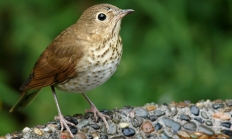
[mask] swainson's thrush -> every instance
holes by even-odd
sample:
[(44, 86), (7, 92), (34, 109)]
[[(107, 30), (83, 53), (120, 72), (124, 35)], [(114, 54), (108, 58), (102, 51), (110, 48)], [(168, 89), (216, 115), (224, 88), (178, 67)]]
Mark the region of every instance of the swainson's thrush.
[(121, 21), (124, 16), (134, 11), (130, 9), (122, 10), (110, 4), (99, 4), (86, 9), (77, 22), (61, 33), (44, 51), (36, 62), (28, 80), (21, 86), (22, 94), (18, 102), (11, 108), (10, 112), (12, 112), (19, 108), (25, 107), (28, 104), (36, 97), (41, 88), (48, 86), (51, 86), (58, 112), (58, 116), (56, 118), (60, 120), (61, 126), (61, 130), (62, 132), (64, 125), (73, 138), (73, 136), (67, 124), (73, 125), (64, 118), (60, 110), (55, 91), (55, 87), (66, 92), (81, 93), (91, 105), (91, 109), (87, 110), (94, 113), (95, 119), (98, 116), (102, 118), (108, 129), (108, 125), (104, 115), (98, 111), (96, 107), (84, 93), (97, 87), (102, 84), (111, 77), (111, 76), (116, 70), (120, 62), (122, 51), (122, 41), (119, 34)]

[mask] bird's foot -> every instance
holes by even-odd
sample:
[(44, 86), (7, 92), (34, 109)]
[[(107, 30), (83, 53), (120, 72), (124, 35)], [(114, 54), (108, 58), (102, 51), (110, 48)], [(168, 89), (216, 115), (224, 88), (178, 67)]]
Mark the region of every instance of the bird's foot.
[(101, 113), (93, 104), (89, 110), (85, 110), (85, 112), (92, 112), (94, 115), (95, 120), (97, 121), (98, 117), (99, 116), (103, 121), (106, 126), (106, 129), (109, 130), (109, 126), (106, 120), (107, 117), (109, 120), (110, 117), (102, 113)]
[(65, 126), (66, 129), (69, 133), (72, 138), (74, 138), (74, 136), (70, 129), (68, 125), (74, 126), (76, 125), (66, 120), (63, 115), (59, 114), (58, 116), (55, 116), (55, 120), (59, 120), (60, 122), (61, 130), (62, 132)]

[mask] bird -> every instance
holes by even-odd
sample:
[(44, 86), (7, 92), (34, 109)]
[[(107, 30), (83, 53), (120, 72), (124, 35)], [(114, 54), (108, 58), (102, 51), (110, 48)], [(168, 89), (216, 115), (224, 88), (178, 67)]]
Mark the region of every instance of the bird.
[(109, 128), (106, 118), (110, 118), (107, 116), (100, 112), (91, 100), (87, 97), (85, 93), (99, 86), (108, 80), (116, 70), (120, 62), (122, 54), (122, 40), (119, 34), (123, 17), (124, 17), (135, 10), (129, 9), (122, 9), (110, 4), (98, 4), (87, 8), (76, 22), (58, 35), (42, 53), (36, 62), (27, 80), (22, 85), (20, 89), (22, 93), (18, 101), (9, 111), (13, 112), (20, 108), (24, 107), (32, 101), (38, 94), (41, 89), (47, 86), (50, 86), (59, 115), (54, 118), (59, 120), (61, 127), (61, 131), (66, 128), (72, 137), (74, 137), (68, 125), (74, 126), (74, 124), (66, 120), (61, 112), (58, 101), (55, 89), (56, 88), (64, 92), (79, 93), (83, 95), (90, 105), (90, 109), (86, 112), (93, 112), (95, 118), (100, 117), (105, 124), (107, 129)]

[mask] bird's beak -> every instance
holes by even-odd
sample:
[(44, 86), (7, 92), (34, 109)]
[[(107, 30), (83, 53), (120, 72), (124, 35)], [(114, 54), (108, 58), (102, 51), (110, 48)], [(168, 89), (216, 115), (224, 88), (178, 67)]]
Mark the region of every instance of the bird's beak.
[(134, 10), (130, 9), (124, 9), (126, 10), (122, 10), (117, 14), (117, 18), (120, 19), (127, 15), (128, 14), (134, 12)]

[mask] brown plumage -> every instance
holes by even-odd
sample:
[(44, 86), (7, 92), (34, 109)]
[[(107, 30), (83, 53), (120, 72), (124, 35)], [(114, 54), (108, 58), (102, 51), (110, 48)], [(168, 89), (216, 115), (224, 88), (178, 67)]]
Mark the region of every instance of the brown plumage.
[(119, 35), (121, 20), (126, 14), (133, 12), (133, 10), (122, 10), (110, 4), (98, 4), (87, 9), (76, 23), (65, 30), (47, 47), (36, 62), (28, 79), (20, 88), (23, 92), (18, 102), (12, 108), (9, 112), (12, 112), (19, 108), (26, 106), (29, 103), (36, 97), (40, 89), (46, 86), (51, 86), (54, 97), (58, 110), (58, 115), (57, 119), (60, 119), (61, 126), (63, 131), (63, 126), (65, 126), (72, 136), (73, 136), (67, 124), (74, 125), (63, 118), (59, 107), (54, 87), (56, 87), (61, 90), (74, 93), (81, 93), (87, 100), (90, 104), (92, 109), (88, 110), (94, 113), (95, 117), (98, 116), (102, 118), (108, 129), (108, 125), (105, 119), (106, 116), (100, 113), (94, 105), (87, 97), (84, 93), (104, 83), (116, 70), (120, 61), (122, 53), (122, 43), (121, 38)]

